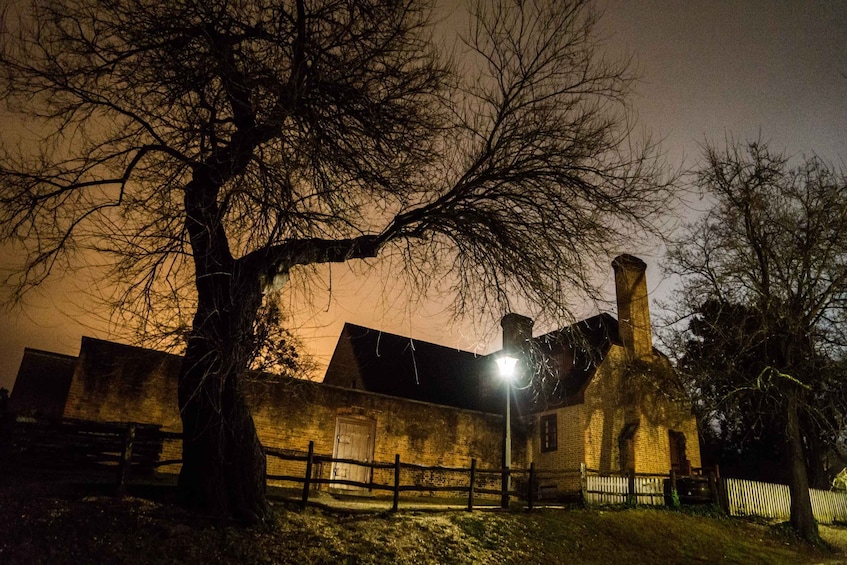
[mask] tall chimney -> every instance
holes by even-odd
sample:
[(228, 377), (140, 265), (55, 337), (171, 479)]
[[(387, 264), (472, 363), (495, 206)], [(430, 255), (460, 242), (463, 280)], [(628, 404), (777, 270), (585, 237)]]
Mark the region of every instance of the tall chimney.
[(520, 358), (526, 350), (527, 343), (532, 337), (533, 320), (527, 317), (513, 313), (507, 313), (501, 320), (501, 326), (503, 331), (502, 346), (503, 353)]
[(632, 358), (636, 359), (647, 360), (651, 359), (653, 350), (652, 335), (646, 279), (646, 263), (635, 256), (624, 254), (615, 258), (612, 263), (615, 274), (616, 294), (618, 311), (619, 333), (624, 346)]

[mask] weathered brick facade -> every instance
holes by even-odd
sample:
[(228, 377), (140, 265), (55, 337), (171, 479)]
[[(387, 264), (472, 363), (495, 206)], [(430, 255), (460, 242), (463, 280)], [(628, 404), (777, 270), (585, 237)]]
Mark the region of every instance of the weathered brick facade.
[[(670, 394), (674, 389), (673, 369), (667, 359), (652, 347), (644, 263), (633, 256), (619, 256), (614, 262), (620, 319), (604, 314), (533, 339), (532, 320), (512, 313), (503, 318), (504, 351), (520, 359), (518, 367), (529, 375), (539, 360), (554, 373), (553, 388), (531, 398), (524, 395), (515, 401), (524, 417), (512, 417), (512, 466), (525, 469), (531, 461), (542, 474), (542, 487), (568, 493), (579, 489), (577, 472), (582, 464), (601, 473), (627, 472), (667, 474), (673, 464), (680, 473), (701, 465), (696, 422), (689, 405)], [(341, 386), (267, 376), (248, 378), (245, 387), (260, 440), (265, 446), (292, 454), (304, 454), (312, 440), (316, 455), (389, 463), (399, 454), (401, 461), (425, 466), (468, 467), (473, 457), (481, 469), (499, 469), (503, 450), (503, 417), (497, 413), (506, 397), (492, 372), (494, 354), (485, 357), (420, 342), (410, 348), (411, 339), (357, 326), (346, 325), (327, 373), (328, 380)], [(64, 416), (83, 419), (161, 424), (166, 431), (182, 431), (177, 404), (177, 379), (181, 358), (171, 355), (84, 337), (64, 407)], [(451, 474), (406, 468), (403, 472), (403, 484), (442, 486), (451, 482)], [(331, 479), (369, 480), (357, 474), (360, 466), (318, 465), (314, 476)], [(272, 475), (303, 476), (305, 464), (268, 457), (268, 472)], [(377, 469), (370, 478), (376, 483), (392, 483), (392, 470)], [(164, 459), (180, 459), (181, 447), (177, 441), (165, 445)], [(466, 485), (466, 475), (456, 472), (455, 484)]]
[[(628, 363), (625, 348), (613, 345), (584, 391), (583, 403), (545, 411), (527, 418), (531, 432), (529, 440), (533, 460), (539, 470), (576, 470), (582, 462), (589, 468), (605, 473), (627, 472), (631, 467), (636, 473), (668, 474), (671, 467), (669, 439), (669, 431), (681, 432), (687, 440), (685, 456), (691, 467), (700, 467), (701, 463), (696, 420), (685, 402), (669, 398), (663, 394), (660, 377), (671, 369), (665, 357), (657, 356), (652, 363), (653, 371), (636, 374)], [(557, 446), (555, 450), (542, 451), (541, 418), (555, 413), (557, 422)], [(632, 425), (631, 457), (622, 462), (622, 436), (628, 424)]]
[[(300, 380), (262, 377), (248, 379), (245, 386), (258, 434), (263, 445), (293, 453), (305, 453), (311, 440), (317, 455), (334, 456), (337, 418), (365, 422), (373, 426), (372, 461), (391, 463), (399, 453), (401, 461), (430, 466), (467, 467), (473, 457), (481, 468), (499, 468), (502, 446), (502, 416), (436, 405)], [(130, 421), (161, 424), (166, 431), (181, 432), (181, 423), (176, 402), (179, 357), (119, 344), (84, 337), (65, 408), (64, 417), (104, 421)], [(303, 476), (305, 464), (268, 457), (268, 474)], [(181, 449), (177, 441), (165, 445), (164, 459), (179, 459)], [(373, 478), (378, 483), (389, 484), (390, 471), (377, 471)], [(419, 477), (417, 481), (432, 480), (434, 485), (444, 484), (446, 474), (436, 477)], [(314, 475), (331, 478), (332, 469), (319, 467)]]

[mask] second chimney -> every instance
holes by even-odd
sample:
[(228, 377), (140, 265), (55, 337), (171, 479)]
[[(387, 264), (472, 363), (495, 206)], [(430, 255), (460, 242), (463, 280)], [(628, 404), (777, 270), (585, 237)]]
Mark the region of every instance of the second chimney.
[(651, 359), (653, 350), (652, 335), (646, 279), (646, 263), (640, 259), (631, 255), (624, 254), (615, 258), (612, 262), (615, 275), (616, 293), (617, 300), (619, 333), (624, 346), (632, 358), (636, 359), (647, 360)]
[(532, 336), (533, 320), (527, 317), (513, 313), (507, 313), (501, 320), (501, 326), (503, 331), (502, 346), (502, 351), (506, 354), (520, 358), (526, 351), (527, 345)]

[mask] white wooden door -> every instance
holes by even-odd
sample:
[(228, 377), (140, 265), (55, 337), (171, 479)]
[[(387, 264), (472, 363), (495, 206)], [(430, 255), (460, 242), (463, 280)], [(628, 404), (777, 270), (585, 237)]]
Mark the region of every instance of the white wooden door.
[[(372, 462), (374, 445), (374, 424), (369, 421), (338, 417), (336, 424), (335, 445), (333, 459), (348, 459), (365, 462)], [(332, 473), (333, 479), (338, 479), (369, 483), (371, 476), (371, 468), (350, 463), (334, 462)], [(331, 487), (350, 490), (362, 490), (366, 487), (357, 487), (352, 485), (333, 483)]]

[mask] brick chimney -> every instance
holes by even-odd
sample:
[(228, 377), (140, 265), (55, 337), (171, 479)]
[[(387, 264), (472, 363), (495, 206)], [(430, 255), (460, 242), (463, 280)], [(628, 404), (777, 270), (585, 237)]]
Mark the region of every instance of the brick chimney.
[(651, 360), (653, 350), (652, 335), (646, 279), (646, 263), (635, 256), (624, 254), (615, 258), (612, 262), (615, 275), (616, 292), (618, 312), (619, 332), (622, 342), (632, 359)]
[(532, 337), (533, 320), (527, 317), (518, 314), (508, 313), (501, 320), (501, 326), (503, 331), (502, 346), (502, 351), (506, 354), (517, 357), (520, 357), (525, 352), (527, 343)]

